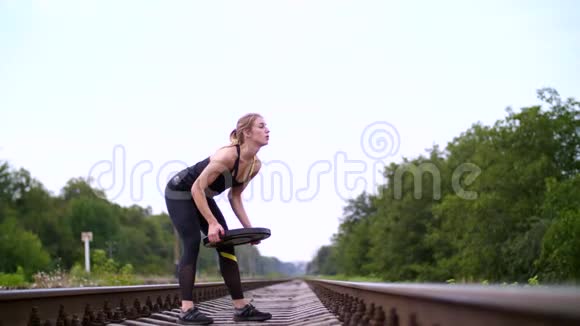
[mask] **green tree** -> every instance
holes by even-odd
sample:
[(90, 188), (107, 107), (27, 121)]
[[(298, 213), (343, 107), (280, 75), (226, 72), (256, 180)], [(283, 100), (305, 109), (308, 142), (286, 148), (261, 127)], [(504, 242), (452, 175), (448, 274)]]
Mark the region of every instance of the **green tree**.
[(43, 248), (39, 238), (35, 234), (25, 230), (18, 224), (15, 218), (9, 217), (4, 220), (0, 225), (1, 234), (0, 235), (0, 271), (11, 273), (16, 272), (18, 267), (21, 266), (29, 278), (35, 272), (47, 268), (50, 260), (50, 256)]
[(92, 247), (103, 249), (107, 248), (106, 242), (116, 240), (120, 229), (119, 219), (110, 203), (104, 199), (96, 197), (80, 197), (70, 199), (68, 206), (68, 213), (66, 220), (69, 224), (73, 234), (78, 236), (80, 246), (80, 237), (82, 232), (93, 232), (93, 238)]
[[(347, 205), (343, 208), (343, 215), (338, 234), (334, 235), (333, 242), (336, 247), (332, 256), (320, 257), (324, 264), (318, 267), (323, 271), (331, 272), (336, 271), (348, 275), (355, 275), (360, 273), (364, 273), (364, 268), (369, 262), (368, 254), (370, 243), (370, 219), (376, 210), (373, 204), (374, 196), (364, 192), (355, 198), (347, 201)], [(331, 251), (322, 250), (319, 254), (327, 255)], [(336, 267), (327, 266), (331, 262), (335, 263)]]
[(95, 188), (90, 185), (90, 180), (80, 177), (78, 178), (71, 178), (62, 189), (60, 196), (66, 201), (72, 200), (74, 198), (85, 197), (92, 198), (96, 198), (107, 199), (104, 191)]
[[(386, 184), (379, 187), (379, 193), (364, 210), (359, 209), (366, 202), (357, 198), (348, 203), (336, 237), (331, 248), (336, 254), (336, 265), (339, 273), (364, 275), (373, 274), (389, 280), (419, 280), (442, 281), (452, 278), (468, 281), (485, 279), (491, 281), (525, 282), (540, 275), (553, 280), (573, 280), (579, 278), (572, 270), (578, 270), (577, 233), (578, 207), (571, 204), (579, 202), (576, 180), (580, 167), (580, 103), (572, 99), (562, 100), (554, 89), (542, 89), (537, 92), (542, 105), (523, 108), (517, 113), (508, 108), (506, 118), (488, 127), (478, 122), (448, 143), (443, 152), (436, 145), (426, 156), (391, 164), (385, 168)], [(318, 255), (311, 264), (311, 268), (317, 267)]]
[(548, 282), (555, 282), (559, 281), (568, 282), (580, 282), (580, 174), (576, 176), (562, 182), (550, 178), (547, 182), (547, 189), (546, 199), (543, 206), (544, 215), (547, 220), (551, 221), (541, 244), (541, 255), (537, 263), (542, 279)]
[(306, 271), (307, 274), (316, 275), (333, 275), (337, 274), (337, 268), (335, 248), (336, 247), (329, 245), (323, 246), (318, 249), (316, 254), (312, 261), (307, 264)]
[[(450, 167), (456, 167), (466, 162), (472, 163), (483, 171), (470, 187), (478, 196), (473, 200), (466, 200), (455, 193), (448, 196), (434, 208), (435, 218), (441, 220), (440, 227), (433, 232), (431, 239), (436, 239), (446, 253), (439, 257), (438, 264), (439, 268), (451, 268), (457, 277), (468, 279), (510, 280), (525, 281), (536, 273), (531, 267), (540, 254), (540, 244), (548, 224), (542, 217), (541, 207), (546, 191), (545, 179), (552, 178), (559, 180), (578, 173), (578, 138), (577, 127), (578, 103), (571, 100), (564, 102), (555, 98), (553, 93), (546, 111), (539, 106), (524, 108), (518, 114), (508, 109), (508, 118), (499, 121), (492, 127), (485, 127), (477, 124), (448, 145), (449, 155), (448, 159)], [(546, 89), (540, 92), (540, 98), (546, 99)]]

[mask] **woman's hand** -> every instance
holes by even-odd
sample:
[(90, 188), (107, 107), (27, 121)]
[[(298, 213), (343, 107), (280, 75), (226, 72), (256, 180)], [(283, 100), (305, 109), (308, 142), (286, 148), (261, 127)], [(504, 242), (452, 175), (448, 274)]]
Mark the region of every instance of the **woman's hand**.
[(211, 243), (215, 243), (221, 241), (221, 235), (222, 237), (225, 233), (225, 232), (223, 228), (220, 224), (216, 222), (209, 225), (208, 232), (208, 238)]

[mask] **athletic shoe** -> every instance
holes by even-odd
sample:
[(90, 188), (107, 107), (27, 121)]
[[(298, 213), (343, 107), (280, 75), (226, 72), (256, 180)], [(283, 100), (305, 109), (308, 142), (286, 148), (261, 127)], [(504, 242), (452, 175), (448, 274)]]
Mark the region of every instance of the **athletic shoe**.
[(180, 313), (178, 318), (177, 323), (181, 325), (207, 325), (213, 323), (213, 319), (205, 315), (196, 307)]
[(243, 308), (237, 309), (236, 307), (234, 314), (234, 321), (264, 321), (272, 318), (272, 314), (268, 313), (261, 312), (254, 307), (251, 303), (247, 303)]

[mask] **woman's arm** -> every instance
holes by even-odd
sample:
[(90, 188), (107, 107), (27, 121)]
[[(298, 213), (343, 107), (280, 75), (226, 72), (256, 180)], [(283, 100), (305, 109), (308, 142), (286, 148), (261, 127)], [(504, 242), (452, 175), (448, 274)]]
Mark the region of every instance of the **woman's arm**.
[(230, 151), (221, 149), (217, 152), (212, 157), (207, 167), (201, 173), (192, 186), (191, 191), (193, 199), (200, 212), (209, 224), (208, 237), (211, 242), (215, 242), (219, 241), (219, 235), (224, 232), (223, 228), (218, 223), (216, 218), (211, 211), (208, 204), (205, 191), (217, 178), (221, 174), (225, 171), (229, 170), (235, 160), (235, 158)]
[(244, 208), (242, 199), (241, 195), (244, 190), (250, 181), (257, 175), (261, 167), (261, 163), (258, 159), (256, 162), (256, 167), (254, 171), (247, 182), (242, 185), (235, 187), (231, 188), (228, 194), (228, 198), (233, 211), (238, 218), (244, 228), (251, 228), (252, 226), (247, 214)]

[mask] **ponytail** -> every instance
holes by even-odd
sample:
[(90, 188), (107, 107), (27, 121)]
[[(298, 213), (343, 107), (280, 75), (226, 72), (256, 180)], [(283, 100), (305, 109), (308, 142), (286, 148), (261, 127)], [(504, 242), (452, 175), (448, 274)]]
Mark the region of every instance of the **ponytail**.
[(239, 140), (237, 134), (237, 129), (233, 129), (231, 133), (230, 134), (230, 139), (231, 145), (234, 145), (239, 144)]

